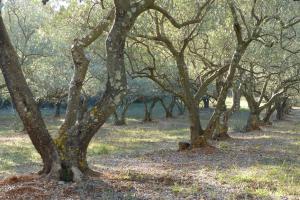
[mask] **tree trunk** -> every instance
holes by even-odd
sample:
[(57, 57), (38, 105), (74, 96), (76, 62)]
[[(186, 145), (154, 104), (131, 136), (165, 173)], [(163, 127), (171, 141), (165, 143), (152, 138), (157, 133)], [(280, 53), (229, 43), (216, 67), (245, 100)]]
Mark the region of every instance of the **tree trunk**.
[(207, 145), (206, 138), (202, 135), (204, 134), (200, 121), (199, 108), (197, 108), (197, 106), (190, 105), (188, 106), (187, 107), (189, 112), (190, 126), (190, 135), (191, 147), (194, 148), (198, 148), (203, 147)]
[(241, 90), (237, 88), (233, 87), (233, 108), (235, 112), (240, 110), (241, 93)]
[(270, 120), (271, 118), (271, 117), (275, 111), (276, 110), (276, 106), (274, 104), (272, 107), (272, 105), (267, 108), (269, 109), (267, 109), (264, 117), (263, 120), (264, 123), (267, 124), (271, 125), (272, 124)]
[(65, 181), (81, 181), (84, 175), (90, 172), (86, 158), (87, 148), (91, 140), (108, 118), (115, 110), (117, 105), (126, 93), (126, 76), (124, 58), (124, 48), (127, 35), (139, 15), (153, 5), (153, 1), (147, 0), (131, 4), (129, 0), (114, 0), (115, 7), (115, 19), (106, 41), (106, 49), (107, 55), (106, 64), (108, 75), (105, 92), (102, 97), (96, 104), (84, 117), (79, 123), (74, 123), (74, 116), (76, 120), (78, 105), (78, 91), (80, 91), (86, 70), (86, 62), (88, 62), (84, 56), (82, 48), (78, 49), (81, 44), (85, 47), (92, 43), (108, 26), (109, 20), (105, 19), (93, 30), (77, 44), (72, 50), (76, 70), (71, 83), (69, 92), (68, 103), (71, 102), (69, 106), (69, 111), (66, 115), (66, 121), (59, 131), (59, 137), (53, 141), (47, 129), (40, 112), (25, 79), (16, 53), (10, 41), (1, 16), (0, 17), (0, 66), (7, 86), (13, 101), (33, 144), (41, 156), (44, 164), (42, 172)]
[(256, 130), (261, 130), (260, 126), (262, 125), (259, 115), (259, 113), (254, 113), (256, 112), (252, 113), (252, 111), (249, 115), (247, 122), (247, 124), (245, 128), (245, 131), (248, 132)]
[(228, 127), (229, 114), (230, 116), (229, 112), (231, 111), (224, 111), (220, 116), (218, 120), (217, 120), (215, 125), (214, 130), (212, 137), (212, 139), (217, 140), (222, 140), (230, 138), (230, 136), (228, 134), (229, 125)]
[(279, 120), (283, 120), (283, 114), (284, 116), (283, 112), (284, 114), (283, 109), (281, 106), (277, 106), (279, 107), (276, 107), (276, 119)]
[(3, 22), (2, 16), (0, 16), (0, 67), (13, 102), (18, 113), (29, 136), (34, 146), (38, 152), (41, 156), (43, 161), (43, 168), (42, 173), (49, 173), (53, 169), (59, 170), (59, 165), (60, 163), (57, 150), (56, 149), (53, 141), (47, 129), (44, 121), (43, 121), (41, 113), (34, 99), (33, 95), (28, 86), (18, 59), (18, 56), (10, 40)]
[(143, 98), (144, 110), (144, 115), (143, 122), (151, 122), (152, 121), (150, 112), (148, 108), (147, 101), (145, 97), (141, 97)]
[(143, 103), (144, 103), (144, 117), (143, 122), (151, 122), (152, 120), (152, 113), (154, 108), (156, 104), (159, 100), (158, 98), (154, 97), (152, 100), (152, 102), (149, 108), (148, 107), (147, 102), (145, 99)]
[(143, 122), (151, 122), (152, 121), (151, 114), (148, 110), (145, 109), (145, 112)]
[(119, 126), (127, 125), (126, 124), (126, 119), (125, 115), (126, 117), (126, 112), (123, 111), (120, 115), (120, 116), (119, 118), (118, 114), (116, 110), (114, 113), (114, 125)]
[(202, 97), (204, 98), (202, 99), (204, 104), (204, 108), (206, 108), (206, 109), (210, 107), (209, 105), (210, 101), (209, 103), (209, 97), (205, 96), (206, 97)]
[[(114, 24), (108, 35), (106, 42), (106, 46), (107, 56), (106, 63), (108, 74), (108, 79), (106, 85), (106, 89), (102, 97), (91, 110), (89, 110), (81, 121), (65, 132), (61, 133), (59, 138), (56, 139), (56, 143), (59, 148), (64, 170), (67, 175), (65, 178), (79, 179), (80, 181), (82, 175), (91, 171), (87, 165), (86, 154), (87, 148), (91, 140), (101, 127), (116, 109), (116, 105), (118, 105), (126, 93), (126, 83), (127, 85), (124, 58), (124, 51), (126, 36), (133, 25), (135, 20), (142, 10), (137, 11), (132, 15), (128, 15), (129, 1), (119, 0), (115, 0), (116, 8)], [(139, 9), (146, 9), (147, 4), (143, 4)], [(124, 2), (126, 5), (124, 8)], [(74, 173), (69, 173), (71, 171)]]
[[(233, 83), (235, 73), (240, 61), (246, 50), (249, 44), (250, 43), (246, 43), (242, 42), (243, 43), (238, 43), (235, 52), (232, 57), (230, 65), (229, 70), (223, 83), (219, 92), (218, 96), (217, 103), (214, 113), (213, 113), (205, 130), (206, 138), (213, 138), (213, 133), (218, 124), (221, 120), (221, 116), (224, 115), (224, 111), (225, 111), (226, 113), (226, 109), (224, 110), (224, 106), (226, 101), (228, 91), (232, 86), (232, 81)], [(226, 124), (228, 120), (229, 119), (226, 119)]]
[(190, 125), (191, 147), (194, 148), (198, 148), (203, 147), (207, 145), (206, 138), (204, 137), (204, 133), (202, 128), (201, 126), (199, 112), (199, 103), (198, 99), (195, 98), (193, 93), (192, 91), (192, 87), (190, 81), (188, 69), (184, 59), (184, 55), (182, 51), (181, 53), (176, 56), (176, 62), (178, 71), (180, 75), (180, 81), (183, 88), (184, 94), (184, 99), (182, 99), (189, 112)]
[(278, 120), (282, 120), (284, 117), (285, 111), (284, 113), (285, 109), (285, 108), (287, 104), (287, 98), (284, 98), (280, 101), (278, 101), (274, 104), (276, 104), (276, 112), (277, 110), (276, 119)]
[(80, 101), (79, 107), (77, 115), (77, 120), (80, 121), (83, 119), (85, 114), (87, 113), (88, 109), (88, 97), (86, 96), (84, 96)]
[(61, 114), (60, 109), (61, 111), (61, 103), (59, 100), (55, 105), (55, 116), (53, 117), (59, 118)]

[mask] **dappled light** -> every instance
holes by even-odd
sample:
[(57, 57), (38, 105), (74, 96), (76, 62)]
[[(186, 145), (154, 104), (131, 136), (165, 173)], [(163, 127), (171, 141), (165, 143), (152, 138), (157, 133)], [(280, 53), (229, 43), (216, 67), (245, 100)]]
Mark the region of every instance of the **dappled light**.
[(0, 0), (0, 199), (68, 200), (72, 199), (137, 199), (196, 200), (251, 199), (300, 199), (300, 42), (299, 38), (300, 24), (300, 1), (262, 0), (100, 0)]

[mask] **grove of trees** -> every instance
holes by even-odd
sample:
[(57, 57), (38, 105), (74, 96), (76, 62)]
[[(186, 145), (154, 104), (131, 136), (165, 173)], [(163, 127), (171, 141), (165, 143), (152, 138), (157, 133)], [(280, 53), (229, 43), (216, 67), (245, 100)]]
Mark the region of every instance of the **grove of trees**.
[[(290, 0), (186, 0), (97, 0), (93, 1), (23, 0), (0, 0), (0, 66), (3, 77), (0, 78), (0, 97), (10, 99), (20, 118), (28, 135), (43, 161), (43, 168), (39, 174), (59, 180), (80, 182), (84, 178), (97, 173), (89, 168), (87, 160), (87, 149), (94, 136), (109, 118), (113, 117), (116, 125), (126, 125), (126, 113), (130, 105), (137, 100), (144, 103), (145, 115), (143, 121), (152, 121), (152, 111), (156, 104), (161, 104), (167, 118), (175, 117), (174, 109), (181, 113), (187, 110), (190, 129), (190, 142), (183, 145), (189, 149), (206, 147), (212, 140), (228, 138), (228, 123), (233, 114), (240, 110), (241, 96), (246, 99), (250, 112), (245, 131), (252, 131), (271, 123), (270, 118), (276, 110), (276, 118), (280, 121), (291, 108), (299, 91), (300, 76), (300, 46), (299, 33), (300, 29), (299, 2)], [(56, 105), (56, 116), (63, 115), (60, 111), (62, 104), (66, 104), (64, 120), (55, 136), (50, 134), (39, 108), (40, 102), (50, 102)], [(206, 108), (214, 98), (213, 112), (207, 123), (203, 123), (200, 114), (200, 103), (205, 102)], [(95, 96), (99, 97), (93, 105), (88, 106), (88, 98)], [(233, 101), (231, 107), (227, 107), (226, 101), (231, 94)]]

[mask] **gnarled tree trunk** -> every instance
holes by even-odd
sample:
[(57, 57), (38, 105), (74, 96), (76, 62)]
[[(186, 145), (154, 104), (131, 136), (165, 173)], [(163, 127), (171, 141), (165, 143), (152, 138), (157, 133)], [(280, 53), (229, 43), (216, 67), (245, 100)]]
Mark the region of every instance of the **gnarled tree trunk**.
[(113, 16), (110, 15), (97, 26), (85, 37), (75, 42), (72, 51), (75, 67), (74, 74), (70, 87), (68, 101), (68, 106), (66, 116), (66, 121), (59, 131), (59, 137), (53, 141), (46, 127), (36, 103), (23, 75), (18, 58), (9, 38), (3, 22), (2, 16), (0, 16), (0, 66), (7, 86), (13, 101), (33, 144), (41, 156), (43, 161), (44, 166), (42, 172), (51, 176), (67, 181), (79, 181), (87, 174), (91, 171), (88, 166), (86, 157), (87, 153), (87, 148), (92, 138), (109, 117), (115, 110), (117, 105), (126, 93), (126, 78), (124, 58), (124, 49), (126, 37), (138, 16), (152, 5), (154, 1), (150, 0), (146, 0), (132, 4), (129, 0), (114, 0), (115, 7), (115, 19), (106, 41), (107, 58), (106, 63), (108, 74), (106, 89), (102, 97), (96, 104), (83, 118), (79, 123), (76, 123), (82, 84), (85, 76), (89, 61), (85, 56), (83, 49), (93, 42), (108, 26)]
[(21, 68), (20, 64), (18, 60), (18, 56), (10, 40), (3, 21), (2, 16), (0, 16), (0, 61), (1, 61), (0, 65), (5, 81), (13, 102), (18, 113), (31, 140), (34, 146), (38, 152), (41, 156), (43, 161), (43, 173), (49, 173), (53, 169), (59, 170), (60, 161), (57, 150), (53, 141), (46, 127), (45, 123), (39, 110), (37, 104), (34, 99), (32, 92), (27, 84)]

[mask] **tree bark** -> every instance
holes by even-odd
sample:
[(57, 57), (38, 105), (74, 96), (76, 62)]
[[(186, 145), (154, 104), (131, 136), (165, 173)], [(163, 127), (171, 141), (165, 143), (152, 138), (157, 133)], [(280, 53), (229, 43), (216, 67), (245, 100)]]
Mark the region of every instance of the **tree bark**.
[(81, 89), (85, 75), (88, 62), (84, 55), (83, 50), (80, 46), (84, 40), (89, 40), (83, 45), (88, 45), (96, 39), (103, 30), (102, 29), (108, 26), (108, 20), (106, 19), (93, 31), (85, 37), (72, 48), (74, 54), (75, 72), (70, 86), (68, 103), (70, 103), (66, 117), (66, 121), (59, 131), (59, 137), (53, 141), (46, 127), (36, 103), (23, 75), (17, 55), (10, 41), (1, 16), (0, 21), (0, 46), (1, 70), (13, 101), (33, 144), (41, 156), (44, 164), (43, 173), (45, 173), (65, 181), (81, 181), (83, 177), (91, 171), (88, 166), (86, 158), (87, 148), (92, 138), (109, 117), (115, 110), (117, 105), (126, 93), (126, 78), (124, 58), (124, 50), (126, 37), (138, 16), (143, 12), (149, 9), (154, 2), (153, 0), (146, 0), (132, 4), (127, 0), (114, 0), (115, 7), (115, 19), (106, 41), (107, 58), (106, 63), (108, 74), (106, 89), (102, 97), (96, 104), (84, 117), (79, 123), (75, 123), (79, 100), (78, 94)]
[(82, 100), (81, 98), (80, 103), (77, 116), (77, 121), (80, 122), (84, 117), (84, 116), (88, 110), (88, 97), (85, 95), (83, 95)]
[(189, 112), (190, 125), (191, 143), (191, 147), (194, 148), (198, 148), (203, 147), (207, 145), (206, 138), (202, 135), (204, 135), (204, 132), (201, 126), (199, 111), (199, 102), (198, 100), (194, 98), (193, 92), (191, 90), (191, 84), (189, 80), (189, 76), (188, 71), (186, 64), (184, 60), (184, 56), (183, 51), (182, 53), (178, 55), (176, 59), (177, 67), (178, 70), (180, 75), (180, 80), (181, 84), (184, 89), (184, 98), (183, 100)]
[(10, 40), (3, 21), (2, 16), (0, 16), (0, 61), (1, 61), (0, 65), (5, 81), (13, 102), (18, 113), (31, 140), (34, 146), (38, 152), (41, 156), (43, 161), (43, 168), (42, 173), (49, 173), (53, 169), (59, 170), (59, 165), (60, 163), (58, 153), (51, 137), (42, 118), (42, 116), (35, 101), (32, 93), (30, 90), (22, 71), (21, 66), (19, 62), (18, 56)]
[[(232, 86), (232, 81), (233, 83), (235, 73), (240, 61), (246, 50), (249, 44), (248, 42), (238, 42), (236, 49), (231, 60), (229, 70), (225, 79), (223, 83), (222, 84), (220, 91), (218, 95), (217, 104), (214, 113), (213, 113), (205, 130), (205, 137), (208, 138), (213, 138), (213, 135), (216, 127), (224, 122), (228, 123), (229, 114), (223, 112), (226, 112), (226, 100), (228, 91)], [(224, 130), (228, 130), (228, 128), (223, 128), (221, 129)], [(227, 126), (228, 127), (228, 125), (226, 124), (225, 127)], [(225, 104), (225, 108), (224, 110), (224, 106)]]
[(284, 114), (285, 101), (281, 102), (276, 102), (276, 119), (279, 120), (283, 120)]
[(275, 111), (276, 110), (276, 106), (274, 105), (270, 105), (267, 109), (265, 115), (263, 119), (263, 121), (265, 124), (269, 124), (269, 125), (273, 123), (270, 121), (271, 117)]
[(237, 87), (233, 87), (233, 109), (236, 111), (240, 110), (241, 93), (241, 91), (240, 87), (239, 85), (237, 89)]
[(257, 130), (261, 130), (260, 126), (263, 124), (261, 120), (260, 121), (259, 113), (253, 112), (252, 111), (249, 115), (245, 129), (246, 132)]
[(199, 105), (198, 107), (195, 105), (187, 105), (188, 111), (189, 111), (190, 129), (190, 135), (191, 147), (193, 148), (197, 148), (202, 147), (207, 145), (206, 138), (204, 137), (203, 136), (204, 133), (202, 127), (201, 127), (199, 111)]
[[(116, 109), (117, 106), (126, 93), (126, 84), (127, 86), (124, 58), (124, 51), (126, 36), (140, 13), (147, 9), (147, 4), (139, 5), (141, 4), (133, 4), (134, 8), (137, 6), (135, 13), (128, 14), (130, 9), (132, 10), (128, 1), (115, 0), (116, 7), (114, 24), (108, 35), (106, 42), (106, 48), (107, 54), (106, 65), (108, 73), (108, 77), (106, 85), (106, 89), (102, 97), (91, 110), (87, 112), (87, 113), (81, 121), (65, 132), (61, 132), (60, 137), (55, 141), (59, 148), (63, 164), (65, 167), (65, 172), (72, 171), (73, 173), (73, 179), (79, 179), (82, 175), (90, 172), (87, 162), (86, 157), (87, 148), (91, 140), (100, 128)], [(70, 173), (64, 173), (68, 175)]]

